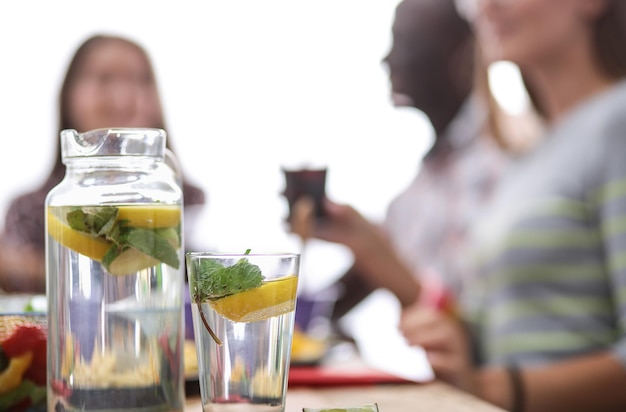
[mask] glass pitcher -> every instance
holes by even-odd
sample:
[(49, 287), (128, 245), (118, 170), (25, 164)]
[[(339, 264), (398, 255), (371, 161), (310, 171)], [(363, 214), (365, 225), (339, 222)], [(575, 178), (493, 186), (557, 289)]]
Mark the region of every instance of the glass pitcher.
[(49, 192), (46, 201), (46, 249), (48, 312), (48, 411), (62, 411), (182, 411), (184, 406), (184, 383), (182, 353), (184, 332), (183, 317), (184, 257), (182, 229), (182, 192), (177, 171), (168, 166), (165, 131), (158, 129), (100, 129), (78, 134), (76, 130), (61, 131), (61, 151), (66, 173), (64, 180)]

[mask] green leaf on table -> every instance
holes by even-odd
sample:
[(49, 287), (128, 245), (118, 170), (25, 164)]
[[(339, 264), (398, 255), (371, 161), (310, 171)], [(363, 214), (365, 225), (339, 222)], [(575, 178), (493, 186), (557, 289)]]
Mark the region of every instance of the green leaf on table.
[(306, 408), (306, 407), (301, 410), (304, 412), (379, 412), (378, 403), (373, 404), (368, 404), (359, 406), (351, 407), (333, 407), (311, 408)]
[(38, 386), (33, 382), (25, 378), (16, 388), (0, 396), (0, 411), (11, 411), (20, 402), (27, 398), (30, 398), (33, 405), (38, 405), (45, 399), (46, 393), (46, 386), (42, 387)]

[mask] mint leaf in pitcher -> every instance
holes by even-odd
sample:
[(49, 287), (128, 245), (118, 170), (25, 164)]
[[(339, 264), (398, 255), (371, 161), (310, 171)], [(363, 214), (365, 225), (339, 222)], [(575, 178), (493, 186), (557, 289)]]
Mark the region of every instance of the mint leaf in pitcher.
[(182, 246), (178, 228), (169, 227), (147, 228), (130, 226), (130, 220), (120, 219), (120, 208), (112, 206), (103, 206), (101, 207), (89, 207), (75, 208), (66, 214), (66, 219), (71, 229), (86, 233), (96, 238), (100, 238), (109, 242), (110, 247), (102, 257), (101, 262), (110, 274), (120, 276), (134, 273), (140, 270), (163, 263), (177, 269), (181, 266), (177, 250)]
[(131, 228), (123, 239), (126, 244), (174, 268), (178, 268), (180, 263), (176, 249), (169, 241), (160, 235), (168, 232), (164, 231), (159, 232), (154, 230), (138, 228)]
[(115, 239), (113, 245), (102, 258), (102, 263), (109, 273), (116, 275), (123, 275), (137, 272), (143, 268), (154, 266), (161, 262), (178, 269), (180, 264), (176, 249), (180, 246), (178, 236), (172, 236), (172, 230), (156, 230), (118, 226), (116, 230), (112, 230), (110, 235), (115, 232)]
[(97, 237), (98, 236), (107, 236), (115, 225), (119, 211), (117, 207), (106, 206), (95, 209), (89, 208), (78, 208), (67, 213), (67, 220), (70, 227), (75, 230), (85, 232)]

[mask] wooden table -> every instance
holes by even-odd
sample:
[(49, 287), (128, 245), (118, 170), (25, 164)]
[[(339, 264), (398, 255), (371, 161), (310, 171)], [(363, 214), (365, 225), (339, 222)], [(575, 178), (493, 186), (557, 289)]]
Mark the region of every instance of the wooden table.
[[(381, 412), (503, 412), (503, 410), (440, 382), (422, 384), (415, 384), (411, 383), (364, 386), (318, 387), (304, 387), (290, 388), (287, 395), (286, 412), (301, 412), (303, 407), (331, 407), (354, 406), (377, 402)], [(201, 402), (199, 397), (188, 398), (185, 410), (187, 412), (202, 412)]]

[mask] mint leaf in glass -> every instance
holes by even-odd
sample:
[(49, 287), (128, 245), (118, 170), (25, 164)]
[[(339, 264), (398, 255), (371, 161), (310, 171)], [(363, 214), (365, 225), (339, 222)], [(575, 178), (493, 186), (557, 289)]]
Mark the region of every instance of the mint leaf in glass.
[(199, 265), (196, 269), (197, 275), (197, 279), (194, 290), (194, 301), (205, 302), (209, 300), (214, 300), (250, 289), (261, 286), (263, 278), (259, 267), (249, 263), (248, 259), (242, 258), (232, 266), (226, 267), (220, 262), (215, 260), (209, 259), (200, 260)]
[[(197, 305), (202, 322), (209, 333), (218, 345), (223, 344), (216, 335), (209, 325), (202, 310), (202, 303), (213, 300), (215, 300), (261, 286), (263, 282), (263, 277), (260, 268), (256, 265), (252, 264), (245, 258), (241, 258), (232, 266), (226, 267), (219, 261), (211, 259), (202, 259), (198, 261), (198, 266), (192, 269), (197, 274), (192, 289), (192, 299)], [(250, 252), (249, 248), (245, 253), (247, 256)]]

